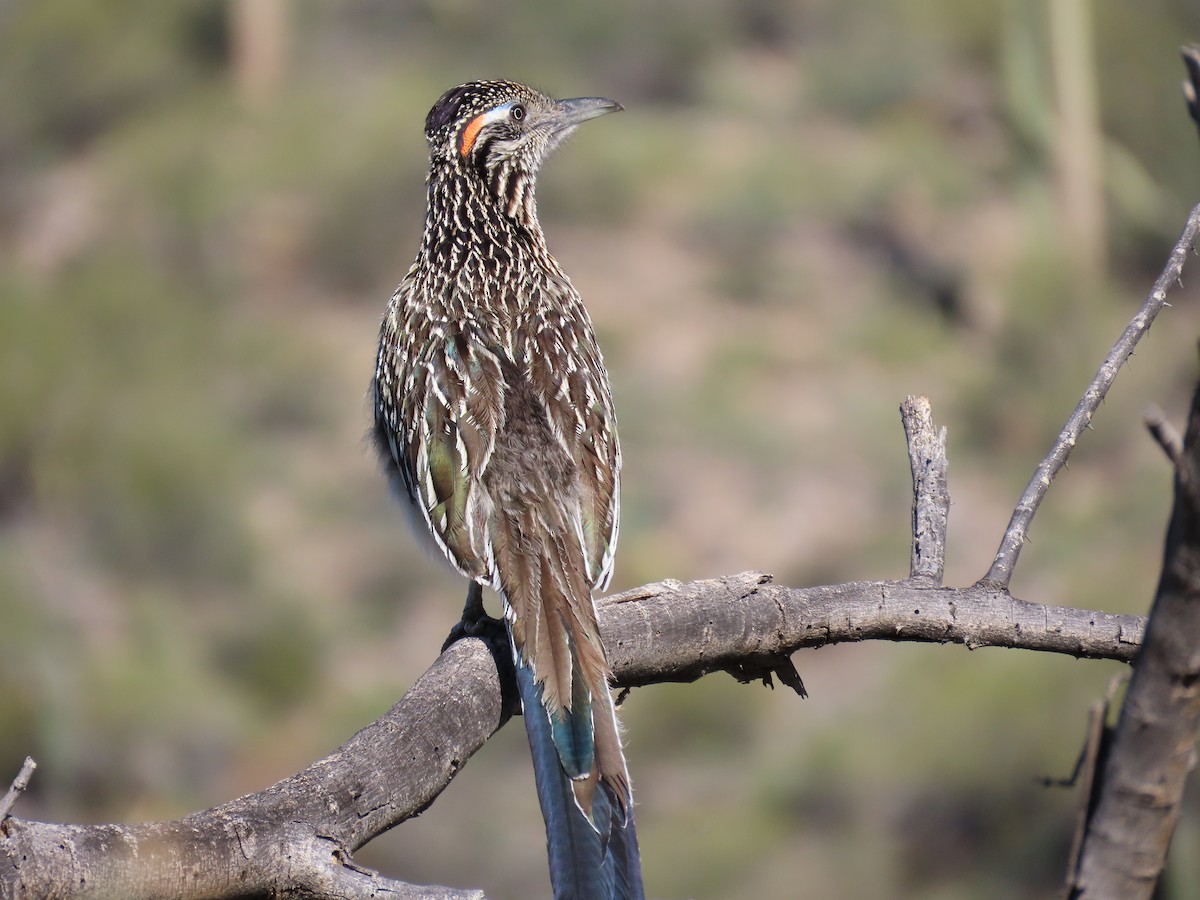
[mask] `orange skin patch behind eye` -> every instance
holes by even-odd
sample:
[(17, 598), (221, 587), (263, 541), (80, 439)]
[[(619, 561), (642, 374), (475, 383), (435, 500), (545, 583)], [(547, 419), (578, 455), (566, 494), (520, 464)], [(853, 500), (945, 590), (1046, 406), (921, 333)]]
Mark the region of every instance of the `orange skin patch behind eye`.
[(470, 152), (474, 144), (479, 132), (485, 124), (489, 114), (485, 113), (477, 116), (467, 124), (463, 130), (460, 141), (460, 153), (463, 158), (466, 158)]

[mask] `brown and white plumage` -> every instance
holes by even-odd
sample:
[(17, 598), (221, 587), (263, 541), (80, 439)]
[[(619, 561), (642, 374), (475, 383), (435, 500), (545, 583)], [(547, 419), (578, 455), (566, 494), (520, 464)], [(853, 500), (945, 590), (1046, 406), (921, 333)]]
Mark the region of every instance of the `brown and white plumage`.
[(514, 82), (475, 82), (452, 89), (433, 106), (425, 125), (431, 152), (428, 213), (419, 254), (388, 304), (382, 324), (374, 383), (375, 439), (388, 467), (441, 551), (466, 578), (500, 592), (517, 661), (531, 669), (576, 804), (590, 818), (596, 786), (603, 785), (620, 822), (631, 809), (629, 782), (608, 686), (609, 671), (591, 592), (609, 583), (618, 529), (620, 455), (611, 392), (593, 327), (575, 288), (551, 255), (537, 218), (534, 183), (544, 157), (580, 122), (621, 107), (598, 97), (558, 102)]

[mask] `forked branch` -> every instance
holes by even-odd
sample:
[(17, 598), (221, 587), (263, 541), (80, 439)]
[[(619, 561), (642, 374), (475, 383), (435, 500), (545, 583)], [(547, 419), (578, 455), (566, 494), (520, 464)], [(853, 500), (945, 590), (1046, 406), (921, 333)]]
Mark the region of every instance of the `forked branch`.
[[(482, 897), (477, 893), (408, 886), (367, 873), (349, 864), (353, 851), (384, 831), (425, 809), (502, 722), (502, 688), (493, 658), (481, 640), (463, 640), (452, 645), (388, 714), (370, 725), (333, 754), (271, 788), (175, 822), (134, 825), (56, 825), (9, 818), (0, 828), (0, 896), (174, 898), (235, 897), (253, 889), (263, 894), (320, 897)], [(912, 581), (865, 582), (803, 589), (777, 585), (759, 572), (706, 581), (660, 583), (606, 599), (601, 606), (601, 624), (619, 683), (628, 686), (695, 679), (707, 673), (786, 655), (800, 648), (863, 640), (901, 640), (1039, 649), (1082, 657), (1129, 660), (1141, 642), (1142, 619), (1025, 602), (995, 590), (931, 588)]]

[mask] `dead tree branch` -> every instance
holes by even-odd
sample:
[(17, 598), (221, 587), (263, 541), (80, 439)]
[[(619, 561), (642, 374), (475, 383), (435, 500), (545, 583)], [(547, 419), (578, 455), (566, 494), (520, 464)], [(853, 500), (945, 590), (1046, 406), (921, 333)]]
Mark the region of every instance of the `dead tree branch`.
[(947, 476), (946, 429), (934, 430), (929, 399), (923, 396), (909, 396), (900, 407), (908, 448), (913, 485), (912, 542), (910, 565), (910, 579), (926, 579), (935, 586), (943, 583), (945, 548), (950, 503)]
[(1062, 467), (1109, 390), (1119, 370), (1165, 305), (1168, 292), (1179, 280), (1186, 259), (1200, 231), (1200, 205), (1192, 209), (1182, 234), (1172, 250), (1167, 263), (1146, 299), (1106, 357), (1045, 457), (1038, 466), (1018, 502), (989, 571), (980, 582), (980, 586), (996, 589), (1007, 589), (1033, 517), (1053, 479)]
[(454, 643), (387, 714), (361, 731), (334, 753), (266, 790), (175, 821), (128, 825), (59, 825), (10, 818), (0, 823), (0, 896), (7, 898), (202, 898), (251, 896), (482, 899), (482, 892), (408, 885), (354, 867), (349, 854), (378, 834), (427, 807), (502, 721), (502, 701), (495, 662), (482, 640)]
[(1144, 423), (1153, 438), (1167, 456), (1173, 467), (1178, 467), (1183, 454), (1183, 439), (1158, 407), (1152, 405), (1144, 413), (1143, 417)]
[(0, 801), (0, 823), (8, 816), (19, 797), (28, 786), (33, 773), (37, 765), (31, 757), (26, 757), (22, 766), (7, 792)]
[(1175, 501), (1166, 540), (1163, 568), (1144, 642), (1136, 658), (1131, 681), (1099, 783), (1098, 799), (1082, 830), (1078, 867), (1068, 875), (1067, 896), (1100, 900), (1104, 898), (1150, 898), (1161, 875), (1172, 836), (1180, 814), (1186, 778), (1196, 762), (1196, 736), (1200, 723), (1200, 388), (1198, 384), (1175, 474)]
[(1185, 101), (1189, 114), (1200, 131), (1200, 44), (1185, 45), (1181, 51), (1185, 66), (1187, 77), (1182, 84)]
[[(404, 885), (358, 869), (350, 863), (352, 852), (385, 830), (425, 809), (501, 723), (504, 705), (495, 661), (481, 640), (463, 640), (452, 645), (387, 715), (370, 725), (329, 756), (267, 790), (173, 822), (132, 825), (56, 825), (11, 818), (0, 825), (0, 896), (163, 898), (231, 897), (252, 894), (315, 897), (482, 897), (476, 893)], [(1139, 645), (1144, 622), (1139, 618), (1024, 602), (999, 591), (929, 587), (910, 581), (876, 581), (810, 588), (776, 586), (766, 574), (747, 574), (689, 583), (664, 582), (608, 598), (601, 603), (601, 623), (619, 684), (627, 686), (690, 680), (738, 665), (784, 657), (800, 648), (863, 640), (902, 640), (1047, 650), (1080, 657), (1130, 660)]]

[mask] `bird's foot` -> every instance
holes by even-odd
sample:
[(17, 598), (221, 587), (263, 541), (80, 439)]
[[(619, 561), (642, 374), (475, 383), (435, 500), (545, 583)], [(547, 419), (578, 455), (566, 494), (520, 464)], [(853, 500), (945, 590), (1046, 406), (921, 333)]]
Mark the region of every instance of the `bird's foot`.
[(483, 640), (491, 646), (508, 648), (508, 638), (504, 621), (488, 616), (483, 601), (482, 586), (472, 580), (469, 584), (468, 592), (460, 621), (454, 626), (442, 646), (442, 652), (458, 640), (469, 637), (476, 637)]
[(497, 643), (502, 645), (507, 651), (508, 643), (507, 633), (504, 621), (491, 616), (481, 611), (479, 615), (468, 616), (464, 615), (462, 619), (454, 625), (441, 648), (443, 652), (454, 643), (461, 639), (473, 637), (479, 638), (490, 644)]
[(482, 598), (482, 586), (472, 581), (460, 621), (452, 628), (441, 649), (444, 653), (453, 643), (465, 638), (476, 638), (483, 641), (494, 659), (500, 681), (503, 707), (502, 721), (513, 715), (521, 714), (521, 703), (516, 678), (512, 647), (506, 621), (487, 615)]

